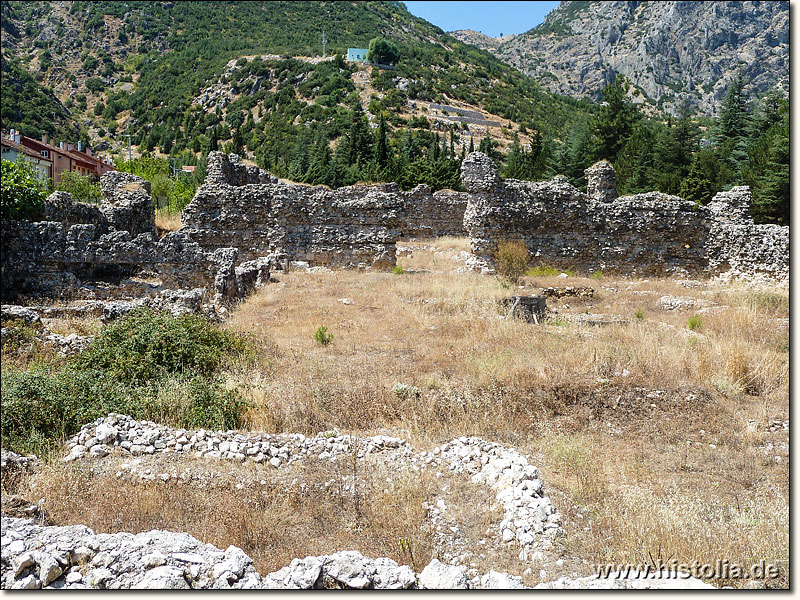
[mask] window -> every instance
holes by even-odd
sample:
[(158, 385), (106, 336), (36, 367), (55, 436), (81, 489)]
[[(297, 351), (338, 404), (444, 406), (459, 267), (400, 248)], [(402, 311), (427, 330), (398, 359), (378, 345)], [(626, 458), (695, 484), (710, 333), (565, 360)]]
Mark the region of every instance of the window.
[(40, 153), (42, 157), (49, 158), (49, 151), (47, 150), (43, 150)]

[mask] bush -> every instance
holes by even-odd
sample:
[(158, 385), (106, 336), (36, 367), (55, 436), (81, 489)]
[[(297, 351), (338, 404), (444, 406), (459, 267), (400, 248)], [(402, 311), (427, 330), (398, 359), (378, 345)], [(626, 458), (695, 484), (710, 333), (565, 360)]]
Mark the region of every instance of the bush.
[(635, 316), (637, 320), (643, 320), (645, 315), (644, 316), (644, 311), (640, 308), (638, 308), (635, 313)]
[(83, 176), (76, 172), (62, 172), (60, 182), (56, 185), (56, 189), (70, 193), (74, 200), (84, 202), (89, 202), (98, 203), (102, 201), (102, 195), (99, 183), (93, 183), (91, 176)]
[(141, 309), (102, 330), (90, 347), (57, 371), (45, 368), (3, 372), (2, 401), (2, 445), (19, 452), (48, 453), (57, 442), (75, 433), (85, 424), (113, 412), (127, 414), (135, 418), (164, 422), (178, 427), (195, 428), (230, 429), (241, 425), (247, 404), (236, 390), (225, 388), (223, 380), (215, 375), (225, 359), (239, 356), (248, 347), (245, 341), (219, 329), (206, 319), (192, 315), (177, 317)]
[(92, 92), (97, 93), (103, 90), (105, 87), (103, 80), (97, 77), (93, 77), (86, 80), (85, 84), (87, 89)]
[(693, 331), (698, 331), (702, 329), (702, 318), (696, 314), (689, 317), (688, 322), (688, 328)]
[(405, 272), (400, 264), (393, 266), (392, 273), (397, 275), (401, 275)]
[(218, 371), (225, 356), (245, 353), (248, 345), (241, 339), (235, 338), (229, 333), (219, 329), (207, 318), (190, 314), (175, 316), (146, 309), (137, 309), (121, 320), (103, 328), (91, 345), (75, 359), (75, 364), (81, 369), (100, 369), (108, 372), (118, 380), (129, 382), (158, 378), (167, 375), (179, 375), (208, 376)]
[(68, 367), (57, 372), (38, 370), (4, 373), (2, 392), (2, 445), (22, 453), (49, 454), (57, 443), (78, 432), (82, 426), (111, 412), (127, 414), (135, 418), (169, 423), (173, 426), (191, 428), (230, 429), (240, 426), (246, 404), (237, 391), (225, 389), (221, 381), (195, 377), (171, 377), (153, 381), (145, 385), (132, 386), (118, 380), (101, 370), (80, 370), (73, 367)]
[(591, 278), (591, 279), (600, 281), (599, 280), (603, 279), (604, 276), (602, 271), (601, 270), (597, 270), (592, 273)]
[(498, 274), (499, 273), (516, 284), (526, 272), (530, 257), (527, 247), (523, 241), (516, 240), (514, 241), (501, 241), (498, 245), (495, 256)]
[(331, 343), (334, 337), (332, 333), (328, 333), (328, 328), (325, 326), (320, 326), (316, 331), (314, 335), (315, 340), (321, 345), (327, 345)]
[(32, 165), (24, 160), (13, 162), (3, 159), (0, 168), (0, 211), (3, 219), (34, 219), (41, 213), (42, 203), (47, 193), (47, 187), (45, 182), (38, 178)]

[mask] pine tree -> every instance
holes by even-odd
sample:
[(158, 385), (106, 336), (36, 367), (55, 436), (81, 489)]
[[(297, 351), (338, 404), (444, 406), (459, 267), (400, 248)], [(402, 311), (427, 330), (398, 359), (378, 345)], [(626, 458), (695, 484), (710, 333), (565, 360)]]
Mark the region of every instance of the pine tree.
[(618, 154), (633, 131), (633, 127), (641, 116), (636, 106), (627, 100), (628, 82), (624, 76), (618, 74), (613, 83), (605, 87), (602, 93), (603, 105), (592, 121), (592, 129), (594, 140), (592, 151), (592, 155), (595, 160), (605, 159), (614, 162)]
[(743, 91), (743, 83), (741, 74), (738, 74), (731, 82), (727, 91), (720, 114), (719, 121), (719, 137), (723, 140), (737, 138), (745, 134), (747, 111), (747, 101)]
[(520, 179), (524, 179), (524, 151), (520, 143), (518, 134), (514, 132), (513, 141), (505, 158), (506, 164), (502, 174), (507, 178)]
[(218, 136), (217, 125), (212, 128), (210, 139), (210, 151), (218, 151)]
[(681, 182), (678, 195), (684, 199), (689, 200), (701, 205), (705, 205), (713, 198), (715, 191), (710, 181), (697, 171), (693, 171)]
[(372, 157), (372, 136), (370, 132), (368, 122), (357, 96), (353, 101), (351, 113), (351, 121), (348, 134), (349, 144), (349, 165), (358, 165), (368, 162)]
[(378, 165), (383, 169), (387, 168), (389, 157), (389, 149), (386, 125), (383, 113), (380, 113), (379, 126), (376, 133), (375, 152), (375, 159)]
[(294, 181), (302, 182), (305, 181), (305, 175), (309, 168), (310, 156), (310, 151), (309, 147), (310, 141), (310, 133), (308, 129), (304, 128), (301, 132), (298, 138), (293, 151), (292, 160), (289, 167), (289, 178)]
[(238, 128), (233, 132), (232, 139), (233, 151), (238, 155), (242, 155), (244, 151), (244, 143), (240, 128)]

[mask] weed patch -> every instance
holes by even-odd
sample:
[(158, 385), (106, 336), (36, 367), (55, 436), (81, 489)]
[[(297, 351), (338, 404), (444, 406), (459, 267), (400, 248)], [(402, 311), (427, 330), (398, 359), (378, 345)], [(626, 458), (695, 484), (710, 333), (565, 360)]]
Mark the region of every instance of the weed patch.
[(530, 259), (530, 255), (524, 242), (517, 240), (512, 241), (501, 241), (498, 245), (495, 257), (497, 265), (497, 270), (500, 274), (516, 284), (525, 273)]
[(324, 346), (329, 345), (333, 341), (334, 335), (328, 332), (328, 328), (325, 326), (321, 326), (315, 331), (314, 338), (319, 344)]
[(210, 321), (197, 317), (178, 317), (146, 311), (137, 311), (120, 322), (104, 328), (90, 347), (59, 369), (36, 367), (24, 371), (9, 369), (3, 371), (2, 402), (2, 446), (24, 453), (48, 454), (54, 444), (77, 432), (81, 426), (111, 412), (126, 413), (136, 418), (158, 421), (182, 427), (228, 429), (241, 425), (246, 404), (236, 390), (226, 389), (218, 374), (224, 362), (248, 350), (248, 346), (242, 337), (218, 329)]

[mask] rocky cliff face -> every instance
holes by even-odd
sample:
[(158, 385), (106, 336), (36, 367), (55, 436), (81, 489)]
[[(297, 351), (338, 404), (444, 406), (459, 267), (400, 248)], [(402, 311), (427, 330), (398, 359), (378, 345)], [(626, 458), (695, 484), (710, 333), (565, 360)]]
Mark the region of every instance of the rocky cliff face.
[(455, 37), (484, 48), (508, 63), (537, 78), (554, 92), (574, 96), (587, 96), (598, 99), (602, 89), (618, 72), (628, 77), (638, 92), (635, 99), (644, 102), (648, 99), (668, 112), (677, 113), (685, 101), (694, 109), (709, 116), (715, 114), (731, 80), (741, 71), (746, 93), (762, 93), (776, 84), (788, 93), (789, 59), (789, 2), (673, 1), (655, 2), (615, 1), (610, 2), (563, 2), (536, 28), (506, 41), (486, 41), (476, 32), (452, 32)]

